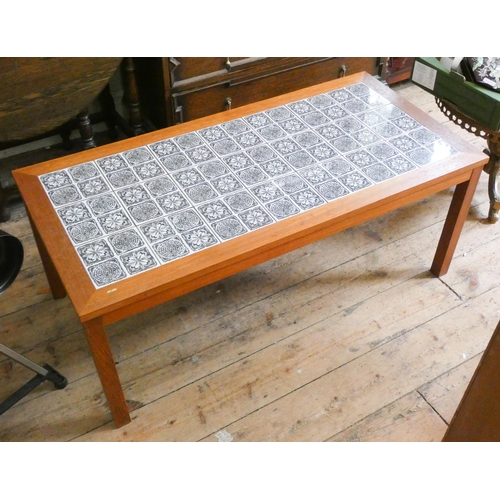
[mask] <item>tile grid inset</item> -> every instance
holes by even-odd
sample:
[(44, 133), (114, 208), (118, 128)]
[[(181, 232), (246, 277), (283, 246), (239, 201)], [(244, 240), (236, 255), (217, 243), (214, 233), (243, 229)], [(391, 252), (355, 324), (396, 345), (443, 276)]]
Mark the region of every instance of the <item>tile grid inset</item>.
[(362, 82), (261, 112), (40, 176), (40, 180), (94, 286), (100, 288), (308, 210), (343, 196), (457, 153), (453, 147)]

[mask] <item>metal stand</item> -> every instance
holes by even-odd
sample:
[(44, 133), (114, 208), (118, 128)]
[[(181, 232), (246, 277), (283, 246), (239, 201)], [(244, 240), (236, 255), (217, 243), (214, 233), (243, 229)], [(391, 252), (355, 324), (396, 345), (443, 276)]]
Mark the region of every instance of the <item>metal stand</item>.
[[(67, 379), (50, 366), (46, 364), (41, 366), (33, 362), (4, 345), (0, 343), (0, 352), (38, 374), (0, 404), (0, 415), (9, 409), (30, 392), (47, 380), (53, 383), (56, 389), (62, 389), (68, 385)], [(21, 241), (15, 237), (1, 230), (0, 231), (0, 294), (2, 294), (14, 281), (22, 265), (24, 257), (24, 251)]]
[(0, 415), (5, 412), (42, 383), (47, 380), (53, 383), (56, 389), (62, 389), (66, 387), (68, 383), (67, 379), (48, 364), (41, 366), (33, 362), (2, 344), (0, 344), (0, 352), (38, 374), (1, 403), (0, 404)]

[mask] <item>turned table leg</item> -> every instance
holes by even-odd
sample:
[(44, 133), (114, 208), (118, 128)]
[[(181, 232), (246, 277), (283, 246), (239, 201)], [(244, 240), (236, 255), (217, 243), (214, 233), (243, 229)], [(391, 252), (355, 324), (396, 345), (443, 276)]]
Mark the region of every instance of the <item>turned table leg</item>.
[(447, 273), (452, 259), (464, 224), (482, 171), (481, 167), (474, 169), (469, 180), (456, 186), (452, 200), (431, 268), (431, 272), (437, 277), (442, 276)]
[(78, 125), (80, 134), (83, 141), (83, 147), (85, 150), (95, 148), (96, 144), (94, 138), (93, 132), (89, 116), (88, 109), (84, 108), (77, 116)]
[(140, 108), (139, 96), (135, 76), (135, 70), (133, 60), (130, 56), (123, 59), (122, 68), (124, 76), (125, 98), (129, 113), (129, 123), (132, 135), (135, 136), (139, 135), (145, 132)]
[(499, 220), (500, 200), (500, 195), (498, 191), (498, 176), (500, 169), (500, 145), (498, 137), (490, 137), (488, 140), (488, 144), (490, 160), (489, 161), (485, 168), (485, 172), (487, 172), (489, 176), (488, 185), (488, 191), (490, 202), (490, 206), (488, 218), (490, 223), (495, 223)]
[(128, 408), (109, 343), (107, 337), (101, 318), (97, 318), (83, 323), (89, 345), (100, 380), (105, 394), (116, 426), (121, 427), (127, 424), (131, 421)]

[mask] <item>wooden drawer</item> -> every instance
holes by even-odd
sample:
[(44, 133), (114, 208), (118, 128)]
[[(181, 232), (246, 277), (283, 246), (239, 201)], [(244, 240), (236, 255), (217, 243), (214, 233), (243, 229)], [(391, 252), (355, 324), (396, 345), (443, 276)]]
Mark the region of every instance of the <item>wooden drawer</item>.
[(233, 108), (362, 71), (375, 75), (382, 75), (382, 58), (315, 58), (305, 57), (247, 58), (171, 58), (137, 58), (135, 62), (141, 106), (147, 118), (156, 128), (160, 128), (206, 116)]
[(182, 57), (175, 58), (165, 58), (164, 65), (166, 63), (170, 78), (170, 87), (174, 88), (182, 86), (186, 86), (199, 84), (208, 80), (220, 78), (227, 78), (228, 73), (245, 69), (256, 65), (269, 58), (217, 57), (192, 57), (188, 58)]
[(180, 92), (172, 92), (171, 100), (173, 123), (181, 123), (265, 99), (334, 79), (349, 74), (366, 71), (372, 74), (377, 74), (377, 68), (374, 58), (336, 58), (275, 72), (271, 74), (263, 73), (259, 75), (247, 74), (235, 76), (228, 81), (217, 85)]
[(191, 58), (176, 58), (170, 57), (163, 60), (163, 71), (169, 75), (169, 85), (170, 89), (186, 90), (190, 88), (201, 87), (229, 81), (238, 78), (255, 78), (327, 60), (332, 58), (290, 57), (264, 57), (210, 58), (203, 57)]

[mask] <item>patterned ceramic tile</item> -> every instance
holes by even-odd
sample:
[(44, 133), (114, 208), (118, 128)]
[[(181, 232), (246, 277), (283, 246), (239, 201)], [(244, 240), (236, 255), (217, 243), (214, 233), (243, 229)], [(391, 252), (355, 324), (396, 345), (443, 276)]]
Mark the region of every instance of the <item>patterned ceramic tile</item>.
[(88, 244), (80, 246), (77, 250), (81, 258), (85, 264), (90, 265), (106, 260), (109, 258), (113, 257), (113, 253), (111, 249), (107, 243), (103, 240), (96, 240)]
[(40, 180), (92, 281), (97, 289), (279, 221), (454, 154), (455, 150), (447, 143), (369, 87), (360, 83), (238, 119), (40, 176)]
[(248, 231), (239, 219), (236, 216), (232, 216), (213, 223), (211, 225), (214, 231), (222, 240), (226, 240), (238, 236), (247, 232)]
[(97, 177), (100, 172), (94, 164), (90, 163), (86, 163), (84, 164), (69, 168), (68, 171), (73, 180), (77, 182), (89, 179), (93, 177)]
[(150, 196), (144, 187), (138, 184), (126, 188), (116, 192), (120, 198), (125, 205), (128, 206), (134, 205), (145, 200), (150, 199)]
[(211, 181), (212, 186), (221, 194), (226, 194), (237, 190), (243, 187), (242, 185), (234, 175), (230, 174), (217, 178)]
[(96, 287), (101, 287), (120, 280), (125, 279), (127, 275), (115, 257), (95, 265), (89, 266), (88, 265), (87, 270)]
[(133, 167), (135, 174), (142, 180), (152, 178), (164, 174), (165, 170), (161, 167), (159, 163), (155, 161), (152, 161)]
[(124, 231), (109, 237), (108, 241), (115, 253), (115, 255), (120, 255), (143, 246), (144, 243), (143, 240), (135, 229)]
[(367, 187), (374, 183), (371, 182), (357, 170), (352, 171), (339, 177), (339, 179), (344, 186), (350, 191), (354, 192)]
[[(130, 218), (126, 214), (124, 209), (122, 209), (117, 211), (105, 214), (97, 217), (98, 222), (103, 231), (107, 234), (121, 230), (132, 225)], [(136, 207), (132, 208), (135, 209)]]
[(106, 174), (117, 171), (128, 166), (124, 159), (119, 155), (114, 155), (96, 160), (96, 164), (100, 167), (101, 171)]
[(146, 238), (148, 242), (153, 243), (167, 238), (176, 234), (175, 231), (165, 218), (161, 218), (163, 219), (158, 219), (140, 226), (140, 229)]
[(179, 236), (175, 236), (160, 243), (153, 245), (153, 249), (159, 257), (163, 263), (169, 262), (189, 254), (189, 249), (182, 241)]
[(218, 220), (227, 216), (232, 215), (232, 211), (228, 207), (222, 200), (217, 199), (217, 200), (205, 204), (198, 207), (198, 211), (201, 213), (208, 222), (212, 222)]
[(75, 186), (65, 186), (57, 189), (50, 190), (48, 194), (54, 206), (64, 205), (81, 199), (82, 197), (78, 191)]
[(144, 247), (123, 255), (120, 258), (120, 259), (125, 268), (128, 273), (132, 275), (152, 268), (157, 266), (157, 263), (155, 259), (152, 255), (150, 250)]
[(77, 223), (68, 227), (68, 233), (70, 237), (74, 244), (83, 243), (94, 239), (103, 235), (103, 233), (95, 221), (91, 220)]
[(217, 239), (204, 225), (203, 227), (199, 227), (187, 232), (183, 233), (182, 237), (185, 241), (192, 252), (194, 252), (205, 249), (218, 243)]
[(164, 213), (158, 206), (154, 201), (150, 200), (132, 206), (127, 209), (129, 213), (136, 223), (141, 223), (158, 217), (163, 215)]
[(110, 190), (109, 186), (102, 177), (96, 177), (77, 183), (77, 186), (79, 190), (84, 197), (88, 197), (102, 193)]
[(268, 210), (276, 219), (280, 220), (291, 216), (300, 213), (299, 207), (295, 204), (287, 197), (284, 197), (277, 200), (275, 200), (265, 205)]
[(67, 173), (63, 171), (58, 171), (40, 176), (40, 180), (46, 189), (51, 190), (61, 187), (69, 185), (72, 183), (71, 179)]
[(122, 207), (118, 199), (114, 194), (107, 194), (102, 196), (93, 197), (87, 200), (86, 204), (94, 215), (99, 215), (113, 211)]
[(82, 202), (74, 205), (68, 205), (62, 208), (57, 210), (59, 217), (63, 223), (67, 226), (80, 222), (87, 220), (91, 220), (92, 216), (88, 208)]

